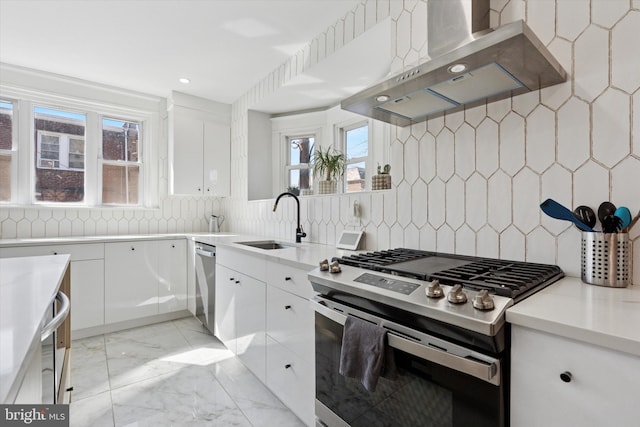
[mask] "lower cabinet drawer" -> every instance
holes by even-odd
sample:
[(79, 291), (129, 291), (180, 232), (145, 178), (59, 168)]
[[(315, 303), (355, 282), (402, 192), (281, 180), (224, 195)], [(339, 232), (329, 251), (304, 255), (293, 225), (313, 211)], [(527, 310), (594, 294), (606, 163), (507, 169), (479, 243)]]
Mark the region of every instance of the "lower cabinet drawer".
[(267, 272), (267, 281), (268, 285), (277, 287), (307, 299), (311, 298), (314, 294), (312, 286), (308, 278), (308, 270), (294, 268), (289, 266), (272, 261), (268, 261), (266, 266)]
[(0, 248), (0, 257), (17, 257), (66, 254), (70, 255), (70, 261), (74, 261), (100, 259), (104, 258), (104, 243), (92, 243), (90, 244), (71, 244), (39, 245)]
[(267, 333), (282, 345), (309, 363), (313, 363), (315, 352), (314, 325), (314, 312), (307, 300), (272, 286), (267, 286)]
[(308, 426), (315, 425), (314, 417), (315, 381), (315, 367), (302, 360), (267, 335), (267, 361), (266, 384), (282, 402)]

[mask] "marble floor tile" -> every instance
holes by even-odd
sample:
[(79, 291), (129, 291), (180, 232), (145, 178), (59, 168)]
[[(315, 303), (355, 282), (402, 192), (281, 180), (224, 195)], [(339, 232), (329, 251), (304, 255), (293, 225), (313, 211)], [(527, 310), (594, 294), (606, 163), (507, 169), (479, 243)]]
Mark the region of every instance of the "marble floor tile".
[(69, 415), (70, 427), (115, 427), (112, 406), (111, 393), (108, 391), (93, 396), (78, 400), (73, 399), (72, 394), (72, 401), (69, 408), (70, 413)]
[(285, 407), (279, 399), (242, 364), (238, 358), (234, 357), (217, 363), (210, 368), (218, 380), (235, 401), (238, 406), (254, 426), (301, 427), (305, 425), (290, 411)]
[(189, 366), (181, 369), (127, 386), (112, 391), (114, 417), (117, 426), (135, 423), (140, 426), (179, 425), (208, 425), (251, 426), (235, 403), (207, 368), (199, 366)]
[(104, 336), (99, 336), (74, 341), (71, 356), (72, 360), (71, 365), (71, 383), (73, 387), (73, 400), (79, 400), (105, 392), (110, 390), (109, 377), (105, 349)]
[(181, 319), (80, 340), (72, 341), (72, 378), (74, 386), (70, 414), (71, 426), (180, 426), (224, 426), (257, 427), (262, 426), (295, 427), (303, 425), (218, 339), (209, 334), (194, 317)]

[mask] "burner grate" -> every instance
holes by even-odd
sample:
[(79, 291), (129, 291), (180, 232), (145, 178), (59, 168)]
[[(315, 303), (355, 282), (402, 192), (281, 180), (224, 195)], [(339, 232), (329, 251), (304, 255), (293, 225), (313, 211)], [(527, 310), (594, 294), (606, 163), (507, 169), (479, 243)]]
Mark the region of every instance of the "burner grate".
[[(448, 285), (461, 284), (468, 288), (476, 290), (488, 289), (495, 294), (512, 298), (519, 300), (563, 276), (562, 270), (554, 265), (539, 264), (522, 262), (442, 254), (431, 252), (409, 249), (400, 248), (388, 250), (359, 254), (338, 258), (342, 264), (383, 272), (426, 280), (438, 279), (442, 283)], [(468, 260), (468, 263), (434, 272), (426, 272), (406, 271), (400, 266), (393, 265), (428, 257), (439, 257), (446, 259)]]

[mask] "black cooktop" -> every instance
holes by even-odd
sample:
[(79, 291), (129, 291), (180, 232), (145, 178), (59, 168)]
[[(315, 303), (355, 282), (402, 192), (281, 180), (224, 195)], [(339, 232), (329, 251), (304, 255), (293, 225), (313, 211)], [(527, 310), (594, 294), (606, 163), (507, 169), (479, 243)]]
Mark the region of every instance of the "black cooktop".
[(410, 249), (400, 248), (388, 250), (358, 254), (337, 258), (341, 264), (348, 265), (391, 274), (425, 280), (431, 280), (438, 279), (442, 284), (449, 285), (461, 284), (465, 287), (476, 290), (487, 289), (494, 294), (512, 298), (517, 301), (565, 276), (558, 266), (552, 265), (447, 254)]

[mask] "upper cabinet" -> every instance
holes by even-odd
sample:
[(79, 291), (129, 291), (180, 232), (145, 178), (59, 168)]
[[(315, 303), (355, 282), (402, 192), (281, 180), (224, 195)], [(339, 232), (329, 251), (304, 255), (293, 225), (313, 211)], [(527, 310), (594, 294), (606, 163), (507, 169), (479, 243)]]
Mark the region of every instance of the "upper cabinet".
[(229, 195), (230, 185), (230, 105), (207, 100), (176, 92), (173, 92), (169, 105), (169, 165), (170, 193), (176, 195), (204, 195), (224, 197)]

